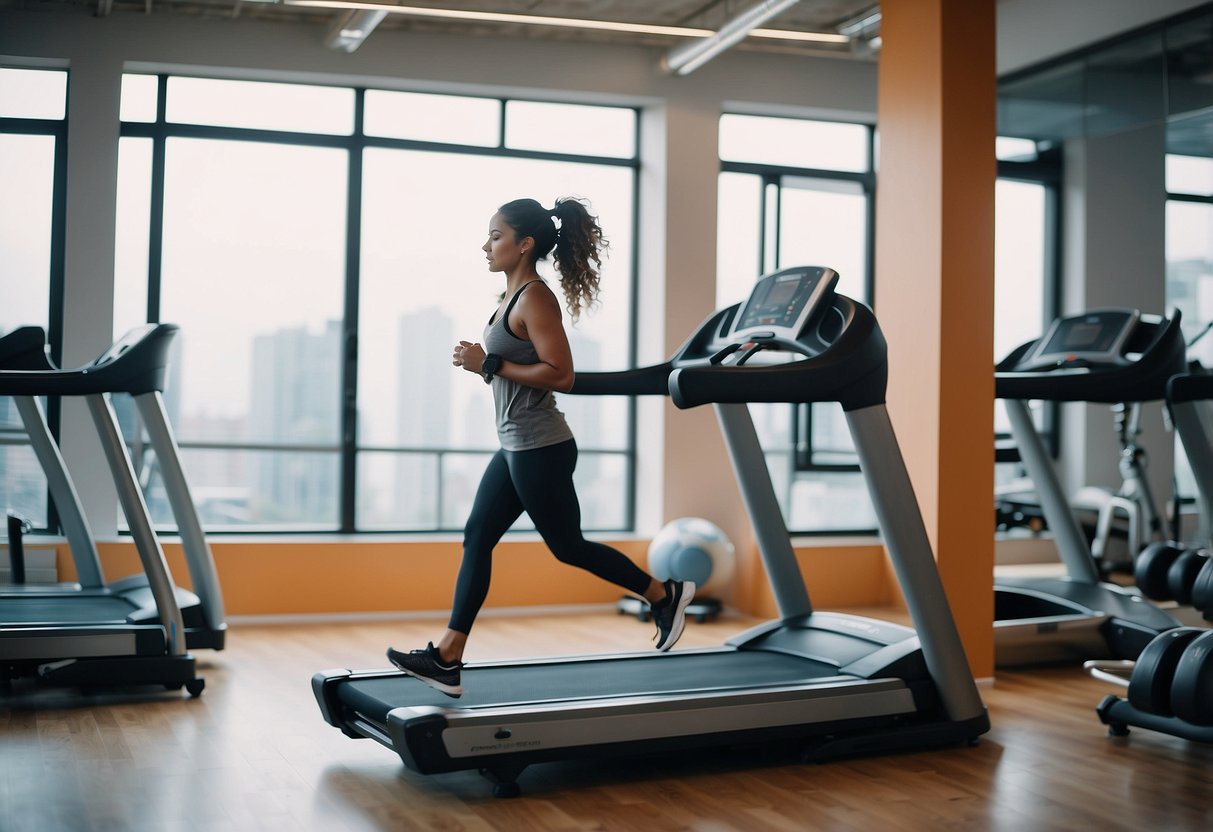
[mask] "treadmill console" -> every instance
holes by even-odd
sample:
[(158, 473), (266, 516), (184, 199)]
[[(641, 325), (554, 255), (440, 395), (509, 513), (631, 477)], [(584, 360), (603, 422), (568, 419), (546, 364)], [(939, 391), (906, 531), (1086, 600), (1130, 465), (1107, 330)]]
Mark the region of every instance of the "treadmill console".
[(155, 324), (143, 324), (128, 331), (91, 364), (90, 369), (96, 369), (112, 363), (118, 359), (134, 346), (147, 337), (158, 326)]
[(761, 278), (755, 286), (749, 298), (742, 307), (728, 336), (734, 342), (773, 340), (795, 341), (832, 294), (839, 275), (827, 267), (797, 267), (783, 270)]
[(1047, 331), (1016, 369), (1020, 371), (1034, 371), (1070, 367), (1109, 366), (1121, 363), (1122, 352), (1140, 318), (1140, 311), (1133, 309), (1106, 309), (1055, 319)]

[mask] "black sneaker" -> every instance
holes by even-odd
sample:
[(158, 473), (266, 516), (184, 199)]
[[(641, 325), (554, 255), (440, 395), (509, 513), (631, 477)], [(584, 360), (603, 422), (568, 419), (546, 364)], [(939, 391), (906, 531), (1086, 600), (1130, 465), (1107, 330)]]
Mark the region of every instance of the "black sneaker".
[(450, 665), (443, 663), (437, 650), (431, 642), (426, 648), (404, 653), (388, 648), (386, 655), (393, 665), (405, 673), (414, 677), (446, 695), (457, 698), (462, 695), (461, 676), (462, 662), (457, 661)]
[(686, 608), (694, 597), (695, 582), (667, 580), (664, 585), (667, 593), (666, 598), (651, 605), (651, 612), (657, 627), (656, 649), (663, 652), (669, 650), (679, 639), (684, 629)]

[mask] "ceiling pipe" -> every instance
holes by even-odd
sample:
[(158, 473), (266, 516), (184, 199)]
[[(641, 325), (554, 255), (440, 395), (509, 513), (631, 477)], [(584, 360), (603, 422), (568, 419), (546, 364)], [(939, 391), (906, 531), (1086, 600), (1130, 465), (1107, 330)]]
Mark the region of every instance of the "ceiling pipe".
[(662, 60), (662, 69), (669, 74), (687, 75), (746, 38), (752, 30), (796, 4), (800, 0), (763, 0), (763, 1), (724, 24), (719, 31), (702, 40), (671, 49)]
[(355, 51), (387, 15), (387, 11), (354, 9), (338, 17), (326, 35), (325, 44), (330, 49), (351, 53)]
[(881, 32), (881, 25), (882, 15), (878, 5), (873, 7), (839, 24), (836, 28), (839, 33), (849, 38), (852, 52), (859, 57), (870, 57), (879, 51), (882, 43)]

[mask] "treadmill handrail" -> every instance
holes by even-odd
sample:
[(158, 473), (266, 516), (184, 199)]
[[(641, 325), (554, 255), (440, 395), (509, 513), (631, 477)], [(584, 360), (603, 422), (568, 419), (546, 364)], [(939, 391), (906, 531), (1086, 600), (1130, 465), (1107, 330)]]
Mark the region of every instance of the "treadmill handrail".
[[(870, 308), (843, 295), (834, 295), (823, 316), (832, 314), (840, 326), (837, 335), (813, 354), (807, 344), (777, 340), (753, 342), (765, 348), (801, 353), (805, 358), (778, 364), (721, 365), (715, 362), (718, 355), (741, 345), (729, 342), (725, 333), (737, 306), (712, 314), (667, 362), (651, 366), (615, 372), (578, 373), (571, 393), (581, 395), (669, 395), (680, 410), (710, 403), (773, 402), (777, 403), (838, 402), (848, 411), (884, 403), (887, 386), (887, 344)], [(810, 325), (804, 336), (820, 339), (819, 330)]]
[(0, 396), (84, 396), (102, 393), (129, 393), (133, 395), (154, 391), (164, 392), (167, 373), (169, 350), (178, 330), (176, 324), (147, 324), (132, 330), (92, 363), (75, 369), (55, 369), (49, 365), (40, 369), (0, 369)]
[(575, 395), (668, 395), (668, 380), (673, 367), (671, 360), (660, 364), (621, 371), (594, 372), (576, 373), (574, 384), (568, 392)]
[(1167, 401), (1172, 404), (1213, 399), (1213, 374), (1205, 373), (1187, 373), (1173, 376), (1167, 381), (1166, 397)]
[(13, 330), (0, 337), (0, 368), (6, 369), (31, 371), (56, 369), (51, 362), (47, 353), (46, 332), (41, 326), (24, 326)]
[(1123, 365), (1103, 366), (1058, 367), (1041, 371), (1017, 371), (1013, 369), (1030, 350), (1036, 341), (1023, 344), (995, 366), (996, 399), (1038, 399), (1052, 401), (1082, 401), (1096, 403), (1144, 402), (1161, 400), (1165, 397), (1168, 378), (1186, 371), (1186, 347), (1181, 328), (1181, 312), (1176, 308), (1157, 322), (1143, 320), (1136, 326), (1153, 326), (1158, 329), (1151, 341), (1141, 353), (1140, 359)]

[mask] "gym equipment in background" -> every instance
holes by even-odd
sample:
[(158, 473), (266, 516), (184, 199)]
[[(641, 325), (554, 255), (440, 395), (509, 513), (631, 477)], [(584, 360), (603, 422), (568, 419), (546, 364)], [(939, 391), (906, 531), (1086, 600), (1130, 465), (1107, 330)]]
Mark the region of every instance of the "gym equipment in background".
[[(193, 590), (173, 587), (184, 624), (187, 649), (223, 649), (226, 632), (224, 605), (210, 548), (205, 536), (181, 464), (174, 434), (162, 401), (169, 349), (178, 329), (172, 324), (149, 324), (131, 330), (92, 365), (56, 378), (56, 389), (70, 389), (88, 375), (90, 387), (111, 386), (105, 393), (130, 393), (150, 440), (182, 545)], [(138, 573), (110, 582), (105, 581), (96, 544), (73, 481), (36, 397), (19, 395), (13, 399), (43, 474), (75, 567), (78, 582), (13, 588), (0, 585), (0, 604), (14, 594), (31, 607), (14, 615), (53, 615), (54, 610), (32, 607), (34, 597), (51, 601), (68, 594), (100, 600), (86, 601), (101, 619), (152, 618), (153, 599), (146, 574)], [(48, 357), (45, 331), (39, 327), (22, 327), (0, 337), (0, 370), (59, 372)], [(150, 546), (149, 541), (135, 535), (135, 545)], [(106, 372), (100, 380), (96, 375), (99, 368)], [(0, 613), (0, 621), (7, 619), (7, 613)]]
[(1196, 484), (1199, 524), (1195, 539), (1186, 544), (1175, 541), (1151, 543), (1142, 553), (1137, 562), (1135, 573), (1137, 585), (1144, 595), (1157, 601), (1173, 601), (1180, 605), (1190, 605), (1202, 613), (1205, 620), (1213, 620), (1213, 569), (1210, 551), (1213, 532), (1213, 377), (1202, 370), (1173, 377), (1167, 384), (1167, 405)]
[(23, 585), (26, 579), (25, 560), (23, 536), (30, 531), (31, 525), (28, 519), (17, 513), (10, 510), (7, 514), (6, 522), (8, 551), (10, 566), (11, 584), (16, 585)]
[[(688, 517), (676, 519), (666, 524), (651, 541), (647, 552), (648, 570), (657, 580), (689, 580), (695, 583), (695, 597), (687, 607), (686, 614), (702, 623), (717, 616), (722, 608), (722, 603), (714, 594), (731, 582), (735, 569), (735, 549), (728, 537), (718, 526), (703, 518)], [(650, 605), (642, 598), (630, 595), (622, 597), (617, 606), (620, 612), (633, 615), (643, 622), (651, 619)]]
[(1003, 666), (1109, 658), (1134, 659), (1158, 633), (1180, 626), (1181, 622), (1148, 601), (1135, 591), (1104, 581), (1073, 510), (1064, 493), (1051, 457), (1032, 419), (1027, 401), (1118, 403), (1163, 400), (1168, 379), (1185, 368), (1185, 349), (1178, 310), (1168, 318), (1142, 314), (1136, 309), (1102, 309), (1056, 319), (1041, 338), (1021, 345), (995, 367), (996, 396), (1004, 401), (1021, 459), (1035, 487), (1067, 575), (1062, 578), (998, 575), (995, 580), (995, 626), (996, 664)]
[[(42, 683), (85, 687), (159, 685), (199, 695), (205, 686), (186, 647), (190, 635), (209, 647), (222, 648), (226, 629), (217, 576), (184, 476), (162, 398), (170, 344), (179, 329), (172, 324), (149, 324), (130, 331), (93, 362), (76, 370), (55, 370), (28, 332), (11, 333), (16, 344), (0, 368), (0, 395), (12, 396), (43, 469), (77, 566), (81, 583), (48, 587), (10, 587), (0, 592), (0, 679), (31, 675)], [(87, 404), (141, 562), (143, 574), (107, 585), (102, 578), (96, 547), (71, 480), (37, 399), (43, 396), (79, 396)], [(176, 588), (148, 512), (110, 398), (113, 393), (131, 394), (154, 447), (193, 579), (194, 593)], [(187, 626), (180, 600), (186, 600), (197, 615), (198, 627)], [(26, 369), (11, 369), (13, 364), (24, 364)]]
[(1090, 675), (1125, 688), (1125, 699), (1109, 694), (1096, 707), (1097, 715), (1112, 736), (1127, 736), (1132, 725), (1200, 742), (1213, 742), (1213, 629), (1182, 627), (1159, 634), (1144, 649), (1136, 661), (1088, 661), (1083, 665)]
[[(810, 759), (974, 742), (990, 725), (967, 661), (886, 407), (887, 347), (871, 309), (833, 291), (838, 275), (820, 266), (781, 270), (759, 280), (748, 300), (717, 311), (704, 321), (670, 360), (654, 366), (612, 373), (579, 373), (572, 393), (586, 395), (668, 395), (679, 409), (713, 404), (781, 618), (736, 636), (718, 648), (468, 664), (463, 671), (464, 695), (457, 701), (394, 669), (359, 672), (340, 669), (317, 673), (311, 682), (323, 719), (352, 738), (370, 737), (396, 752), (407, 767), (425, 774), (477, 768), (495, 782), (499, 797), (518, 794), (517, 777), (531, 762), (760, 742), (802, 742)], [(914, 627), (813, 609), (746, 403), (835, 401), (842, 404), (884, 538)]]
[[(1072, 499), (1075, 508), (1094, 511), (1097, 517), (1090, 552), (1104, 575), (1114, 572), (1132, 572), (1138, 555), (1149, 542), (1167, 541), (1170, 536), (1169, 524), (1155, 499), (1147, 478), (1148, 453), (1136, 440), (1141, 433), (1142, 402), (1118, 402), (1111, 406), (1121, 450), (1118, 465), (1123, 483), (1116, 492), (1090, 486), (1079, 489)], [(1115, 519), (1122, 514), (1125, 520), (1126, 558), (1119, 560), (1112, 558), (1109, 544), (1112, 537)]]

